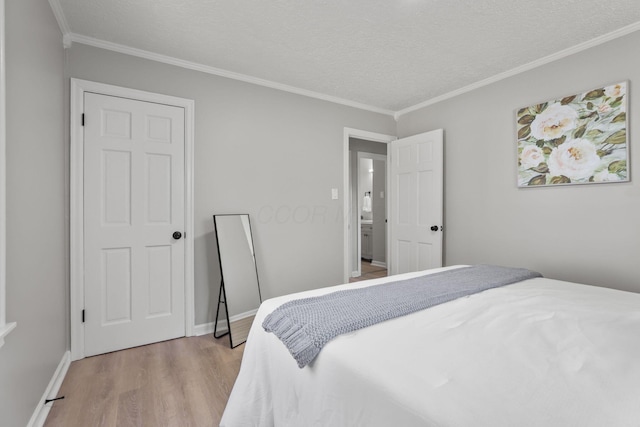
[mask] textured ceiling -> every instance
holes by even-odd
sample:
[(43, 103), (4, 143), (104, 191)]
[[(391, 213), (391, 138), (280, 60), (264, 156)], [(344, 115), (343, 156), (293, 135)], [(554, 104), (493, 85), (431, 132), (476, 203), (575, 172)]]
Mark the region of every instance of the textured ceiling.
[(339, 98), (387, 110), (398, 111), (551, 55), (640, 21), (640, 0), (634, 0), (269, 0), (58, 0), (71, 33), (135, 48)]

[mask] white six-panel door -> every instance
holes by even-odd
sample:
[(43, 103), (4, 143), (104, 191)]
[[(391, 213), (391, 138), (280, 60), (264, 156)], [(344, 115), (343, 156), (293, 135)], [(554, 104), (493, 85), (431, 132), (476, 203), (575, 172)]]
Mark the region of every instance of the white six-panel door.
[(396, 274), (423, 270), (442, 266), (443, 182), (443, 129), (437, 130), (397, 140), (390, 143), (388, 158), (391, 187), (390, 195), (391, 199), (390, 250), (391, 265), (389, 274)]
[(184, 233), (185, 218), (184, 171), (184, 108), (91, 93), (85, 93), (84, 160), (84, 212), (85, 356), (89, 356), (178, 337), (185, 335), (184, 294), (184, 237), (174, 238), (173, 232)]

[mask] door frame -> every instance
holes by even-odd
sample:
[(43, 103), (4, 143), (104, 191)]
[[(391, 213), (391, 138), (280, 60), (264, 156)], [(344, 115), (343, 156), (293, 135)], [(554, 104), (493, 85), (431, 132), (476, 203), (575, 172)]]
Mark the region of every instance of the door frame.
[[(397, 139), (396, 136), (373, 132), (345, 127), (343, 134), (343, 252), (343, 282), (348, 283), (351, 276), (351, 260), (352, 256), (350, 242), (350, 231), (349, 226), (352, 216), (350, 210), (351, 205), (350, 188), (349, 184), (350, 178), (349, 140), (351, 137), (360, 139), (387, 144)], [(390, 189), (387, 184), (386, 196), (386, 200), (389, 200), (388, 196)], [(387, 268), (389, 268), (390, 259), (387, 259)], [(391, 214), (387, 208), (387, 215)]]
[(193, 100), (100, 83), (71, 78), (70, 118), (70, 295), (71, 361), (85, 358), (84, 337), (85, 329), (82, 320), (82, 311), (84, 307), (84, 235), (83, 229), (84, 219), (84, 184), (83, 180), (84, 138), (82, 115), (84, 111), (84, 96), (87, 92), (185, 108), (185, 139), (184, 143), (185, 157), (185, 269), (184, 285), (185, 297), (185, 336), (192, 336), (195, 324), (194, 275), (194, 135), (195, 124), (194, 117), (195, 104)]

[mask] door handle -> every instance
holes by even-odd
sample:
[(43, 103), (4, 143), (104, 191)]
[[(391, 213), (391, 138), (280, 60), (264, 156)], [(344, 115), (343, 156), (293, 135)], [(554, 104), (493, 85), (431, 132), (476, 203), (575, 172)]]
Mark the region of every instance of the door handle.
[(175, 231), (172, 235), (173, 239), (178, 240), (182, 237), (182, 233), (178, 231)]
[(434, 225), (430, 227), (431, 231), (438, 231), (438, 226), (436, 225)]

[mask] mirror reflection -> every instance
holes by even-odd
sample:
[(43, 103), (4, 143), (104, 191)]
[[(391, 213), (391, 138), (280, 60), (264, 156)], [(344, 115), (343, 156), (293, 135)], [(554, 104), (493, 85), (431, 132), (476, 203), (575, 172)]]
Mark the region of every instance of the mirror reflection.
[(214, 334), (216, 339), (229, 334), (231, 348), (235, 347), (245, 342), (251, 325), (261, 301), (256, 262), (249, 215), (244, 214), (213, 215), (222, 280), (220, 287)]

